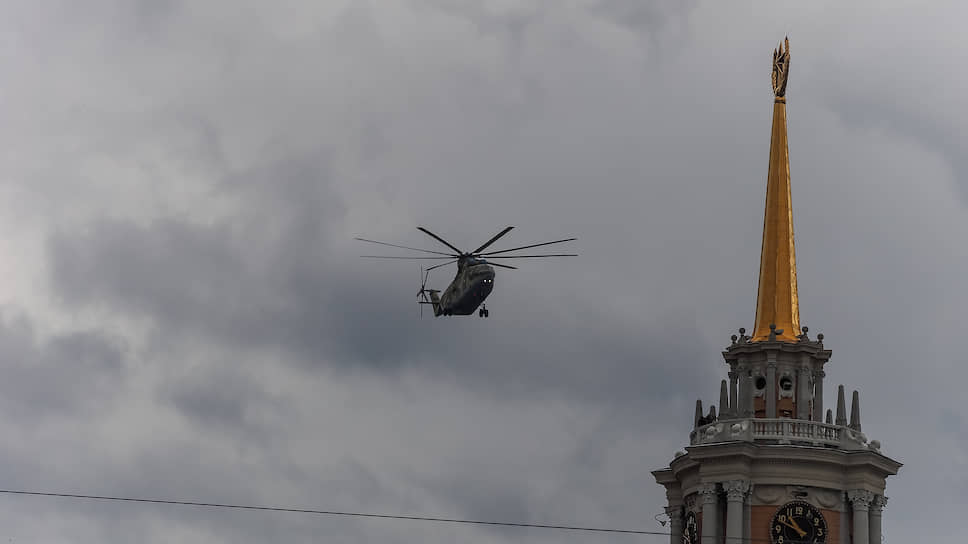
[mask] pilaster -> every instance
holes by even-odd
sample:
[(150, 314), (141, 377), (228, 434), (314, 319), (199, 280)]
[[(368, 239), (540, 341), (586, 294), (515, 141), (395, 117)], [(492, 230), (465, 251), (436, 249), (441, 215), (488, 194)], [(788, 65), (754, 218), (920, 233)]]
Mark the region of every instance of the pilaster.
[(823, 421), (824, 414), (823, 399), (823, 380), (825, 376), (824, 370), (820, 370), (815, 373), (814, 396), (814, 402), (813, 411), (814, 415), (813, 419), (816, 421)]
[(840, 511), (840, 526), (838, 542), (842, 544), (850, 544), (850, 537), (849, 533), (850, 521), (850, 507), (846, 492), (841, 492)]
[(669, 518), (670, 530), (670, 544), (681, 544), (682, 540), (682, 535), (683, 509), (681, 505), (665, 507), (665, 512)]
[(882, 511), (887, 502), (887, 497), (880, 495), (876, 495), (871, 504), (869, 512), (869, 534), (870, 542), (877, 544), (881, 543), (882, 535)]
[(809, 385), (811, 370), (805, 365), (800, 367), (797, 377), (797, 391), (796, 418), (804, 420), (809, 419), (811, 390)]
[(744, 534), (744, 500), (748, 494), (751, 486), (750, 480), (729, 480), (721, 483), (726, 494), (727, 504), (726, 537), (727, 542), (731, 544), (738, 544), (742, 541)]
[(719, 517), (718, 506), (718, 498), (717, 485), (714, 483), (706, 483), (700, 485), (698, 492), (701, 497), (702, 503), (702, 531), (701, 544), (717, 544), (718, 536), (718, 521)]
[(744, 533), (743, 532), (744, 542), (750, 542), (752, 537), (752, 496), (754, 485), (751, 481), (750, 485), (747, 493), (744, 498), (744, 510), (743, 514), (744, 516), (743, 525)]
[(768, 356), (766, 382), (767, 382), (766, 393), (766, 418), (777, 418), (777, 395), (776, 372), (777, 366), (775, 353), (770, 353)]
[(870, 544), (870, 529), (869, 510), (875, 494), (867, 490), (857, 489), (847, 491), (847, 496), (851, 503), (853, 511), (853, 544)]
[(754, 378), (751, 371), (747, 370), (746, 375), (744, 379), (746, 392), (745, 394), (744, 411), (744, 418), (751, 418), (754, 414)]

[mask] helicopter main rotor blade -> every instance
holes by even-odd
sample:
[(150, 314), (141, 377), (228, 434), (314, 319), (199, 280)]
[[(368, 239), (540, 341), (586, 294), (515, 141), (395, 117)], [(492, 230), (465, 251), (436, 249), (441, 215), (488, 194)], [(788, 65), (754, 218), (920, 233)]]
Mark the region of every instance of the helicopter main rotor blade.
[(416, 227), (421, 231), (427, 234), (442, 243), (456, 252), (460, 255), (464, 253), (459, 249), (454, 246), (440, 237), (423, 227)]
[(515, 227), (509, 226), (503, 230), (481, 246), (472, 252), (470, 254), (478, 254), (497, 240), (502, 237)]
[(523, 258), (531, 258), (554, 257), (578, 256), (578, 254), (544, 254), (542, 255), (524, 255), (502, 256), (488, 256), (487, 259), (488, 263), (492, 259), (500, 259)]
[(449, 256), (455, 256), (450, 254), (441, 252), (405, 246), (383, 242), (357, 237), (356, 236), (355, 240), (378, 244), (393, 247), (423, 252)]
[(457, 258), (448, 262), (435, 265), (426, 269), (425, 268), (425, 272), (428, 272), (433, 269), (449, 265), (454, 263), (457, 262)]
[(359, 257), (366, 258), (395, 259), (416, 260), (436, 260), (453, 259), (453, 256), (434, 257), (422, 256), (390, 256), (368, 255), (362, 255)]
[(523, 249), (527, 249), (537, 247), (566, 242), (575, 240), (578, 238), (569, 238), (560, 240), (529, 245), (508, 249), (490, 252), (481, 254), (481, 256), (487, 257), (487, 256), (500, 254)]
[(518, 267), (497, 263), (489, 262), (486, 264), (493, 266), (504, 268), (514, 269), (518, 269)]

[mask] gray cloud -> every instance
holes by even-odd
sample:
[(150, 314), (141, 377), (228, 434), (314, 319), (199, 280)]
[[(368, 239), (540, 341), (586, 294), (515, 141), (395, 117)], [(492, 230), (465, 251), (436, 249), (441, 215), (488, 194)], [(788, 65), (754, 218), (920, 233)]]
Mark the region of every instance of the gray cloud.
[(112, 391), (120, 384), (125, 373), (125, 354), (123, 342), (101, 331), (81, 331), (58, 334), (48, 338), (38, 338), (30, 319), (17, 313), (6, 311), (0, 317), (0, 356), (4, 361), (8, 379), (4, 380), (2, 388), (2, 404), (9, 417), (20, 419), (28, 425), (38, 416), (64, 418), (75, 414), (97, 412), (106, 408), (112, 399)]

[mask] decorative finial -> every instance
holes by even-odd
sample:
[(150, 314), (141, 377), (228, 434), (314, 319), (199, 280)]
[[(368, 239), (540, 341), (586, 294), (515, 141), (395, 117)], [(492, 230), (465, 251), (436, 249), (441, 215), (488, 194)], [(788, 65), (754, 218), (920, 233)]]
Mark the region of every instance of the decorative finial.
[(838, 385), (838, 393), (837, 408), (835, 424), (839, 426), (847, 426), (846, 408), (844, 388), (844, 385)]
[(861, 431), (859, 399), (859, 392), (855, 389), (852, 394), (851, 413), (850, 418), (849, 427), (857, 431)]
[(799, 342), (810, 342), (810, 340), (808, 336), (808, 327), (804, 326), (801, 328), (802, 332), (803, 333), (797, 336)]
[(736, 344), (737, 346), (737, 334), (736, 336), (735, 334), (731, 336), (731, 345), (735, 346)]
[(817, 339), (820, 344), (822, 345), (824, 338), (824, 337), (823, 333), (821, 333), (817, 335)]
[(742, 327), (738, 329), (739, 334), (738, 339), (734, 334), (733, 338), (736, 338), (736, 344), (749, 344), (750, 337), (746, 335), (746, 329)]
[(772, 83), (774, 93), (776, 98), (784, 98), (788, 79), (788, 74), (790, 59), (789, 41), (787, 36), (784, 41), (785, 42), (780, 44), (779, 48), (774, 50), (773, 60)]
[(777, 338), (777, 335), (782, 335), (784, 331), (781, 329), (776, 329), (776, 324), (770, 324), (769, 328), (771, 329), (769, 334), (768, 341), (775, 342)]
[(728, 402), (728, 384), (726, 380), (721, 380), (720, 399), (720, 403), (719, 408), (720, 412), (720, 416), (724, 418), (732, 414), (734, 407), (730, 406)]

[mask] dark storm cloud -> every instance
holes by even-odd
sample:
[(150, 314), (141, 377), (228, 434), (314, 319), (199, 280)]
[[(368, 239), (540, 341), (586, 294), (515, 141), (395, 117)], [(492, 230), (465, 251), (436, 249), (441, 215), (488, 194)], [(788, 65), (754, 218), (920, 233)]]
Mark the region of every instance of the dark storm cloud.
[(267, 393), (259, 384), (237, 372), (223, 372), (195, 372), (179, 379), (170, 381), (159, 387), (158, 394), (161, 401), (172, 403), (181, 414), (198, 425), (199, 432), (225, 434), (237, 443), (252, 445), (270, 443), (274, 434), (273, 421), (285, 419), (291, 408), (284, 398)]
[[(634, 401), (671, 392), (671, 384), (692, 384), (701, 374), (704, 346), (689, 339), (697, 324), (685, 316), (669, 315), (659, 324), (626, 323), (597, 307), (571, 306), (535, 293), (530, 296), (543, 304), (539, 307), (507, 306), (501, 318), (516, 324), (517, 333), (502, 332), (499, 337), (485, 323), (469, 319), (441, 331), (432, 329), (429, 311), (424, 322), (397, 308), (412, 308), (401, 294), (411, 283), (382, 281), (380, 267), (342, 254), (326, 244), (319, 208), (306, 203), (303, 191), (295, 191), (282, 203), (271, 203), (258, 188), (245, 213), (222, 224), (202, 226), (171, 220), (140, 226), (129, 222), (100, 221), (85, 233), (59, 232), (49, 243), (52, 286), (65, 301), (83, 306), (107, 304), (119, 311), (148, 318), (160, 327), (160, 333), (218, 338), (239, 347), (282, 349), (296, 362), (391, 370), (413, 365), (430, 366), (460, 379), (522, 395), (547, 388), (602, 400), (618, 396)], [(259, 183), (278, 188), (278, 194), (285, 194), (279, 173), (267, 172)], [(583, 318), (552, 322), (547, 315), (578, 314)], [(295, 185), (320, 183), (310, 173)]]
[(102, 219), (91, 224), (86, 231), (54, 233), (49, 242), (50, 273), (55, 292), (70, 304), (108, 304), (140, 316), (147, 316), (176, 332), (211, 334), (241, 343), (284, 342), (291, 335), (300, 336), (312, 323), (299, 324), (279, 309), (293, 302), (283, 297), (291, 295), (310, 308), (320, 303), (318, 291), (279, 293), (279, 289), (294, 281), (299, 282), (305, 261), (317, 255), (322, 225), (334, 220), (340, 206), (333, 195), (326, 193), (325, 171), (317, 161), (296, 158), (283, 164), (225, 179), (221, 190), (229, 194), (226, 198), (241, 197), (251, 204), (244, 217), (214, 224), (189, 223), (172, 218), (141, 225), (128, 221)]
[(125, 369), (125, 354), (123, 342), (100, 331), (82, 331), (57, 334), (47, 338), (39, 338), (29, 318), (6, 310), (0, 316), (0, 358), (4, 361), (6, 378), (0, 382), (0, 401), (6, 413), (27, 423), (38, 417), (67, 417), (73, 414), (105, 409), (110, 403), (115, 389), (121, 384)]

